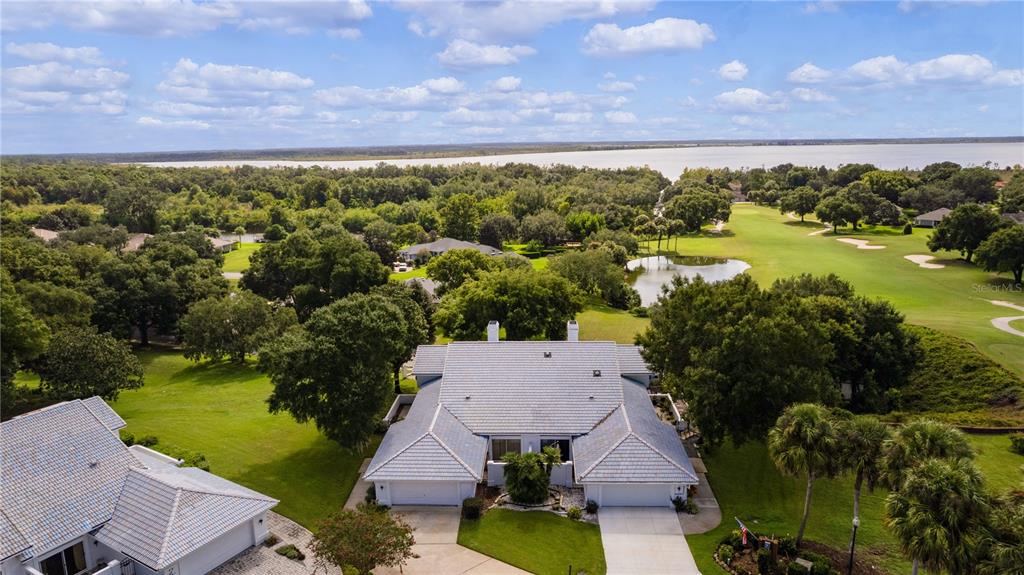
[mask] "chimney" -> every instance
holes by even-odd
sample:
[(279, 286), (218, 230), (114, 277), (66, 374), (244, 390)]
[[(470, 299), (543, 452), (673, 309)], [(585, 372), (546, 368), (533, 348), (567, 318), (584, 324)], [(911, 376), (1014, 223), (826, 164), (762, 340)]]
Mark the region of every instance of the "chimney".
[(492, 320), (488, 322), (487, 329), (487, 342), (499, 342), (499, 325), (498, 321)]
[(569, 320), (567, 324), (567, 341), (572, 342), (579, 342), (579, 328), (578, 323), (574, 320)]

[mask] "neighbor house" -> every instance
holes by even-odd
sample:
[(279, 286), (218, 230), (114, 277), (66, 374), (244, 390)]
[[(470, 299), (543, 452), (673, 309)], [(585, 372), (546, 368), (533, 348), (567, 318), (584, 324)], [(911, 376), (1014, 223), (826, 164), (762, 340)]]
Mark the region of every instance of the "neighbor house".
[(453, 249), (472, 249), (489, 256), (499, 256), (505, 253), (500, 249), (477, 243), (450, 238), (441, 238), (431, 242), (411, 245), (399, 251), (399, 257), (405, 262), (414, 262), (420, 259), (435, 257)]
[(1016, 212), (1012, 213), (1004, 213), (1000, 216), (1005, 220), (1011, 223), (1019, 225), (1024, 225), (1024, 212)]
[(943, 218), (951, 212), (951, 210), (947, 208), (941, 208), (919, 215), (914, 218), (914, 226), (934, 228), (941, 222)]
[(268, 537), (266, 514), (278, 501), (194, 467), (180, 467), (181, 462), (143, 446), (126, 447), (117, 434), (126, 423), (99, 397), (69, 401), (22, 415), (0, 424), (0, 571), (4, 575), (74, 575), (87, 572), (94, 575), (202, 575)]
[(687, 498), (687, 487), (699, 482), (675, 427), (657, 414), (648, 391), (653, 375), (636, 346), (596, 341), (579, 342), (577, 322), (569, 322), (569, 341), (498, 341), (498, 322), (490, 322), (487, 340), (418, 347), (413, 371), (419, 390), (415, 396), (401, 396), (395, 403), (413, 401), (404, 419), (391, 425), (363, 477), (374, 484), (378, 501), (387, 505), (457, 505), (475, 493), (478, 484), (503, 485), (504, 453), (540, 452), (545, 446), (558, 446), (563, 463), (552, 468), (551, 484), (584, 488), (586, 497), (603, 506), (669, 506), (673, 497)]

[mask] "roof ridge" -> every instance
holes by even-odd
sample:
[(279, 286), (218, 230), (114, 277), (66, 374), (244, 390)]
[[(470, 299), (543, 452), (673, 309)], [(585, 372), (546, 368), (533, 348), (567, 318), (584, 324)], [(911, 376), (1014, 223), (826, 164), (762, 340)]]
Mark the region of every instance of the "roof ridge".
[(400, 455), (408, 450), (429, 434), (429, 430), (417, 436), (400, 450), (399, 450), (393, 455), (380, 463), (371, 469), (369, 467), (363, 474), (364, 479), (368, 475), (378, 470), (395, 459)]
[[(202, 488), (184, 487), (172, 484), (155, 474), (158, 471), (148, 468), (135, 469), (152, 480), (172, 489), (207, 495), (230, 497), (241, 499), (248, 499), (252, 500), (265, 501), (272, 498), (265, 499), (242, 493), (236, 493), (219, 490), (212, 488)], [(175, 467), (174, 469), (189, 469), (187, 468), (199, 469), (191, 466), (184, 468)]]
[(634, 437), (676, 468), (682, 471), (695, 480), (699, 479), (688, 470), (671, 459), (659, 449), (653, 445), (637, 433), (630, 433)]
[(164, 530), (164, 535), (159, 552), (157, 556), (157, 561), (158, 565), (163, 565), (166, 552), (169, 540), (168, 534), (169, 534), (178, 510), (178, 506), (181, 496), (181, 489), (175, 489), (175, 498), (171, 508), (167, 523)]
[[(580, 473), (578, 474), (578, 478), (582, 479), (594, 469), (595, 467), (606, 459), (608, 455), (632, 434), (628, 419), (625, 414), (624, 405), (620, 404), (601, 421), (603, 422), (609, 418), (615, 411), (620, 410), (626, 422), (628, 431), (617, 441), (612, 445), (589, 466)], [(594, 429), (596, 429), (596, 424)]]
[(463, 459), (454, 452), (438, 435), (434, 433), (434, 424), (438, 415), (442, 409), (458, 421), (460, 425), (463, 425), (448, 409), (439, 403), (434, 419), (428, 429), (428, 433), (432, 436), (443, 449), (447, 452), (475, 478), (479, 480), (483, 478), (475, 472), (467, 465)]

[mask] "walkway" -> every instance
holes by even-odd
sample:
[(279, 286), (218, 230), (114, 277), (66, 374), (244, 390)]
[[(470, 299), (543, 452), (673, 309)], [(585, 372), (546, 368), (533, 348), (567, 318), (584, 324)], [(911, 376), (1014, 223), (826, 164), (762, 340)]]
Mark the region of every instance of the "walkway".
[(662, 575), (696, 575), (700, 574), (684, 535), (675, 511), (669, 508), (656, 508), (602, 507), (598, 515), (608, 575), (630, 575), (639, 574)]
[(691, 455), (691, 462), (699, 480), (696, 494), (690, 499), (697, 505), (698, 513), (694, 515), (683, 513), (678, 513), (678, 519), (684, 534), (700, 534), (708, 532), (715, 528), (721, 523), (722, 517), (720, 507), (707, 479), (707, 471), (701, 458)]
[[(308, 546), (313, 536), (306, 528), (272, 511), (267, 513), (267, 527), (269, 532), (281, 540), (273, 546), (258, 545), (247, 550), (210, 572), (209, 575), (311, 575), (314, 571), (314, 557)], [(292, 543), (305, 554), (305, 559), (301, 561), (292, 560), (278, 554), (274, 549)]]
[[(1013, 335), (1024, 337), (1024, 332), (1015, 328), (1010, 325), (1011, 321), (1024, 320), (1024, 315), (1021, 316), (1011, 316), (995, 318), (991, 320), (992, 325), (998, 329)], [(1006, 307), (1020, 311), (1024, 311), (1024, 306), (1020, 306), (1007, 301), (995, 300), (988, 300), (993, 304)]]
[(458, 529), (460, 520), (460, 507), (437, 507), (397, 506), (391, 510), (415, 528), (414, 535), (416, 542), (412, 551), (418, 556), (412, 559), (400, 570), (396, 568), (378, 568), (374, 570), (375, 575), (475, 575), (527, 575), (527, 572), (457, 544)]

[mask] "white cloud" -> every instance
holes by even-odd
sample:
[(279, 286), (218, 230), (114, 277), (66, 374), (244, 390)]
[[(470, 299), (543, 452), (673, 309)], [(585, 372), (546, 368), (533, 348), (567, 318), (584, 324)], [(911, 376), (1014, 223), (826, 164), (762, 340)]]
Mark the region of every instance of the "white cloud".
[(137, 124), (148, 127), (165, 128), (181, 128), (204, 129), (208, 129), (212, 126), (206, 122), (194, 120), (185, 120), (167, 121), (157, 118), (149, 116), (143, 116), (135, 120)]
[(504, 133), (505, 129), (500, 127), (482, 126), (471, 126), (460, 130), (461, 135), (462, 134), (473, 136), (485, 136), (500, 135)]
[(832, 73), (809, 62), (807, 62), (790, 72), (787, 77), (790, 82), (799, 83), (818, 83), (823, 82), (831, 77)]
[(902, 80), (907, 68), (906, 64), (900, 61), (893, 55), (872, 58), (860, 61), (849, 67), (848, 72), (856, 79), (879, 83), (884, 82)]
[(518, 63), (520, 58), (536, 54), (536, 50), (527, 46), (517, 45), (511, 46), (489, 45), (482, 45), (462, 39), (455, 39), (448, 44), (445, 50), (437, 54), (438, 61), (444, 66), (457, 69), (465, 69), (503, 66)]
[(355, 40), (361, 38), (362, 34), (361, 30), (357, 28), (347, 27), (342, 27), (338, 28), (330, 29), (326, 32), (328, 36), (338, 38), (350, 40)]
[(609, 123), (616, 124), (630, 124), (638, 122), (636, 117), (632, 112), (618, 111), (609, 111), (604, 113), (605, 118)]
[(453, 77), (449, 76), (426, 80), (421, 84), (432, 92), (443, 94), (453, 94), (462, 92), (466, 89), (464, 83)]
[(558, 113), (555, 113), (553, 118), (556, 123), (567, 124), (584, 124), (592, 122), (593, 118), (593, 114), (589, 112), (562, 112)]
[(263, 113), (275, 118), (290, 118), (302, 116), (304, 109), (302, 106), (296, 105), (276, 105), (272, 106), (269, 106), (263, 109)]
[(108, 68), (73, 68), (68, 65), (56, 62), (48, 62), (41, 64), (36, 64), (5, 69), (3, 73), (5, 84), (9, 87), (44, 91), (51, 90), (91, 91), (99, 89), (107, 89), (125, 84), (130, 78), (128, 74)]
[(985, 104), (978, 107), (978, 111), (982, 113), (986, 113), (989, 109), (989, 105)]
[(799, 87), (794, 89), (790, 92), (792, 96), (798, 100), (805, 102), (825, 102), (834, 101), (835, 98), (827, 94), (815, 89), (802, 87)]
[(634, 83), (622, 81), (613, 81), (599, 84), (600, 90), (604, 92), (631, 92), (637, 90)]
[(697, 106), (698, 104), (697, 100), (691, 96), (687, 96), (687, 97), (680, 100), (680, 105), (685, 108), (692, 108)]
[(733, 81), (738, 82), (743, 80), (748, 75), (748, 67), (742, 62), (738, 60), (734, 60), (721, 66), (717, 72), (720, 78), (727, 81)]
[(989, 77), (984, 80), (986, 84), (994, 86), (1019, 86), (1024, 84), (1024, 69), (1007, 69), (997, 71)]
[(646, 12), (656, 4), (655, 0), (583, 0), (561, 1), (539, 0), (503, 0), (492, 2), (462, 1), (408, 0), (394, 4), (396, 8), (413, 13), (415, 18), (407, 26), (415, 34), (425, 37), (461, 38), (481, 43), (496, 43), (512, 40), (528, 40), (543, 29), (564, 21), (602, 19), (628, 14)]
[(370, 118), (371, 121), (377, 123), (406, 123), (415, 120), (418, 116), (418, 112), (414, 111), (407, 111), (395, 112), (381, 111), (373, 114)]
[(492, 82), (489, 85), (492, 89), (501, 92), (512, 92), (518, 90), (521, 84), (521, 78), (513, 76), (504, 76)]
[(765, 121), (746, 115), (735, 115), (730, 118), (732, 123), (738, 126), (744, 127), (761, 128), (766, 126)]
[(35, 91), (9, 90), (7, 96), (22, 103), (32, 105), (43, 105), (47, 106), (64, 103), (70, 100), (73, 95), (67, 91)]
[(993, 86), (1009, 86), (1020, 85), (1024, 71), (1017, 69), (998, 70), (991, 61), (977, 54), (948, 54), (936, 58), (912, 63), (905, 62), (892, 55), (876, 57), (860, 61), (850, 66), (846, 72), (845, 79), (854, 84), (904, 85), (927, 84), (948, 84), (972, 86), (986, 85)]
[(201, 66), (186, 58), (181, 58), (159, 86), (171, 87), (203, 88), (214, 91), (246, 92), (261, 91), (295, 91), (313, 86), (313, 80), (287, 71), (275, 70), (242, 65), (228, 65), (208, 63)]
[(465, 107), (461, 107), (441, 115), (443, 121), (450, 124), (484, 124), (507, 123), (516, 123), (521, 120), (515, 113), (505, 110), (472, 110)]
[(20, 44), (10, 41), (5, 48), (5, 53), (31, 60), (44, 61), (81, 62), (85, 64), (96, 65), (104, 64), (101, 52), (99, 48), (89, 46), (77, 47), (64, 47), (51, 43), (30, 43)]
[(720, 109), (729, 111), (750, 112), (754, 113), (780, 111), (786, 108), (785, 102), (776, 96), (770, 96), (758, 90), (749, 88), (740, 88), (729, 92), (722, 93), (714, 97), (715, 104)]
[(913, 11), (918, 7), (924, 6), (941, 7), (954, 5), (971, 6), (983, 6), (989, 4), (991, 0), (901, 0), (898, 4), (898, 8), (901, 12), (908, 13)]
[(821, 0), (813, 2), (808, 2), (804, 7), (804, 11), (809, 14), (820, 13), (834, 13), (839, 10), (839, 6), (837, 0)]
[(322, 104), (337, 108), (355, 108), (372, 107), (389, 110), (414, 109), (428, 109), (438, 106), (438, 100), (428, 88), (419, 85), (410, 87), (390, 87), (378, 89), (369, 89), (356, 86), (344, 86), (324, 89), (315, 91), (313, 97)]
[(673, 18), (662, 18), (649, 23), (623, 29), (615, 24), (596, 24), (585, 36), (583, 42), (583, 53), (594, 56), (615, 56), (654, 52), (666, 52), (701, 49), (705, 43), (715, 41), (715, 36), (710, 26), (693, 20)]

